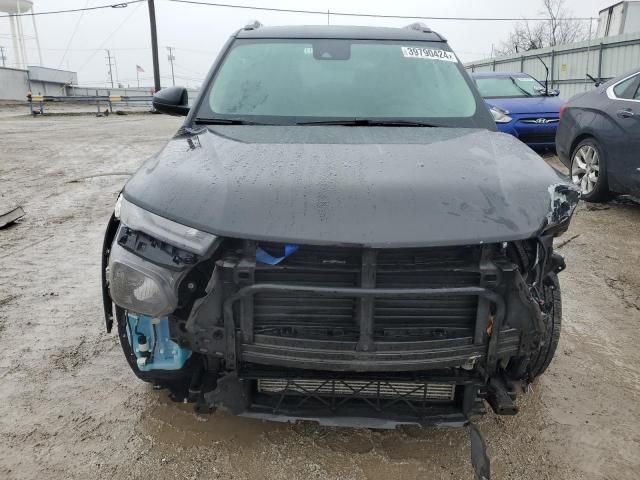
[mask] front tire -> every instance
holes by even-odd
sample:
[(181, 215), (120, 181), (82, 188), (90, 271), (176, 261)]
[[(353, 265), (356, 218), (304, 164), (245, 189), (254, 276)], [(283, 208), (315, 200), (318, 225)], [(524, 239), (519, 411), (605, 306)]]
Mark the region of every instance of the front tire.
[(545, 322), (547, 331), (542, 345), (539, 351), (530, 358), (529, 371), (530, 378), (534, 378), (540, 376), (546, 371), (554, 356), (560, 338), (562, 319), (562, 309), (560, 285), (556, 273), (550, 273), (545, 282), (543, 296), (546, 308), (546, 315)]
[(571, 156), (571, 162), (570, 175), (572, 180), (580, 189), (582, 194), (581, 198), (589, 202), (602, 202), (608, 200), (611, 195), (608, 187), (607, 170), (607, 165), (603, 150), (598, 141), (593, 138), (588, 138), (581, 141), (574, 149)]
[(541, 341), (539, 349), (528, 357), (521, 357), (512, 360), (505, 372), (510, 380), (530, 382), (545, 372), (550, 364), (553, 358), (558, 345), (561, 331), (562, 315), (561, 296), (560, 287), (556, 273), (550, 273), (546, 278), (543, 285), (542, 298), (544, 302), (544, 313), (545, 333)]

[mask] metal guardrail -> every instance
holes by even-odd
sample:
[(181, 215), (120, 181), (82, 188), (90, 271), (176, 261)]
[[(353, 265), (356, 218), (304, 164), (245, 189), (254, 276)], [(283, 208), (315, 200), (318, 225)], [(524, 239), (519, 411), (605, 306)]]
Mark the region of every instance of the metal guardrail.
[[(30, 115), (45, 114), (44, 103), (86, 103), (91, 104), (95, 103), (97, 107), (97, 116), (106, 116), (113, 112), (113, 104), (116, 103), (146, 103), (151, 104), (152, 100), (152, 95), (94, 95), (72, 96), (31, 95), (27, 95), (27, 99)], [(105, 106), (104, 111), (101, 111), (101, 105)], [(37, 109), (33, 108), (36, 103)]]

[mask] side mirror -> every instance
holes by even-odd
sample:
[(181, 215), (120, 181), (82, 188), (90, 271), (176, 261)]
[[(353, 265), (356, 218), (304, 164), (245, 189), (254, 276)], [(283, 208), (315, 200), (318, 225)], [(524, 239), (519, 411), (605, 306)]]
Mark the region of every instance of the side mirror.
[(161, 113), (177, 116), (186, 116), (188, 113), (190, 108), (188, 105), (188, 93), (185, 87), (168, 87), (156, 92), (153, 97), (152, 102), (154, 109)]
[(549, 94), (552, 96), (559, 96), (560, 94), (560, 93), (559, 89), (552, 89), (554, 90), (550, 90)]

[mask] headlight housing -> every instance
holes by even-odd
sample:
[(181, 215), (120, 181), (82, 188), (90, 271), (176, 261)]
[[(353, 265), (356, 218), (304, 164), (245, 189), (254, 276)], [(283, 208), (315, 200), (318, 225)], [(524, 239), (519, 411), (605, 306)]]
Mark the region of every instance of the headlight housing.
[(121, 196), (116, 203), (115, 214), (121, 221), (110, 251), (107, 276), (110, 296), (114, 303), (130, 311), (154, 317), (161, 317), (173, 312), (178, 304), (178, 288), (180, 283), (194, 265), (211, 254), (216, 243), (216, 236), (172, 221), (147, 211), (129, 202)]
[(186, 272), (173, 271), (160, 267), (142, 259), (136, 255), (129, 252), (114, 242), (110, 257), (108, 275), (110, 296), (117, 305), (130, 311), (156, 317), (161, 317), (173, 312), (177, 306), (178, 302), (177, 292), (179, 282)]
[(511, 118), (508, 114), (509, 112), (498, 107), (494, 106), (490, 108), (490, 111), (496, 123), (508, 123), (512, 121), (512, 116)]
[(118, 212), (121, 223), (133, 230), (143, 232), (156, 239), (178, 248), (191, 252), (199, 256), (205, 255), (216, 239), (215, 235), (195, 229), (167, 219), (143, 209), (127, 201), (124, 197), (121, 196), (116, 203), (116, 215)]

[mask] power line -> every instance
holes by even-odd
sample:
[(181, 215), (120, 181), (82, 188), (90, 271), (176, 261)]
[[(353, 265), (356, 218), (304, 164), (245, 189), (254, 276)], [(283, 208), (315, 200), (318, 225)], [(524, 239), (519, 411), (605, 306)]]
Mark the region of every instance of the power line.
[[(65, 58), (68, 52), (72, 42), (76, 34), (83, 17), (86, 10), (82, 10), (77, 20), (72, 33), (69, 39), (65, 50), (60, 60), (58, 68), (62, 66)], [(89, 0), (86, 0), (84, 8), (88, 7)]]
[[(468, 21), (544, 21), (549, 19), (540, 17), (461, 17), (439, 16), (403, 15), (396, 15), (376, 14), (357, 12), (349, 12), (310, 10), (252, 6), (222, 3), (215, 3), (193, 0), (167, 0), (172, 2), (199, 5), (260, 11), (287, 13), (294, 13), (336, 16), (378, 18), (416, 20), (445, 20)], [(73, 9), (52, 11), (0, 15), (0, 18), (5, 18), (21, 16), (30, 16), (59, 14), (88, 11), (111, 8), (124, 8), (129, 5), (148, 1), (146, 0), (129, 0), (120, 3)], [(594, 17), (567, 17), (566, 20), (585, 21), (591, 21)]]
[[(534, 17), (529, 18), (523, 17), (518, 18), (512, 17), (447, 17), (433, 16), (391, 15), (348, 12), (291, 9), (264, 7), (219, 3), (215, 3), (193, 0), (168, 0), (172, 2), (199, 5), (261, 11), (287, 13), (294, 13), (311, 14), (327, 16), (327, 15), (353, 17), (383, 18), (392, 19), (419, 20), (446, 20), (469, 21), (544, 21), (548, 18)], [(593, 19), (590, 17), (570, 17), (565, 20), (588, 21)]]
[(0, 18), (18, 17), (29, 16), (34, 16), (69, 13), (89, 11), (103, 9), (111, 8), (116, 9), (121, 8), (125, 8), (129, 5), (148, 1), (146, 0), (128, 0), (128, 1), (115, 4), (103, 5), (91, 7), (80, 8), (64, 10), (51, 11), (39, 12), (34, 12), (15, 14), (10, 14), (0, 15)]
[(187, 67), (181, 64), (175, 63), (176, 70), (177, 69), (183, 70), (191, 74), (194, 74), (199, 76), (203, 79), (206, 74), (200, 71), (197, 71)]
[(213, 49), (209, 50), (200, 49), (196, 49), (181, 47), (173, 47), (175, 50), (180, 51), (188, 52), (190, 53), (205, 54), (209, 56), (215, 55), (216, 53)]
[[(99, 48), (71, 48), (67, 49), (59, 47), (60, 48), (50, 47), (45, 47), (40, 50), (47, 51), (63, 51), (67, 50), (70, 52), (94, 52), (103, 49)], [(147, 51), (151, 49), (150, 47), (116, 47), (110, 49), (113, 51)], [(35, 47), (27, 47), (26, 50), (32, 51), (36, 51), (38, 49)]]
[(130, 14), (125, 18), (122, 21), (107, 37), (99, 46), (97, 49), (93, 50), (93, 52), (86, 60), (81, 67), (77, 69), (78, 73), (80, 71), (90, 62), (97, 52), (101, 50), (107, 43), (126, 23), (136, 12), (139, 9), (140, 5), (139, 3), (135, 8), (131, 10)]

